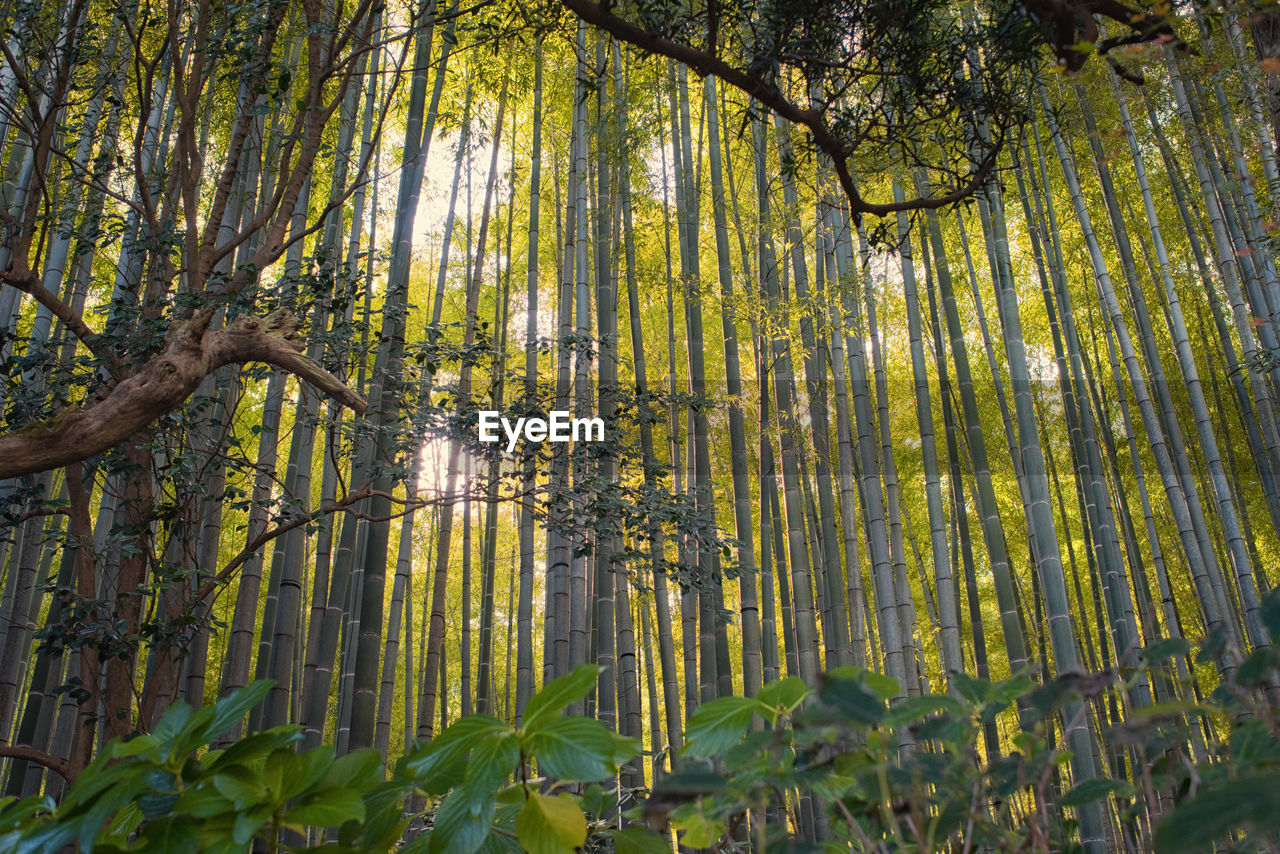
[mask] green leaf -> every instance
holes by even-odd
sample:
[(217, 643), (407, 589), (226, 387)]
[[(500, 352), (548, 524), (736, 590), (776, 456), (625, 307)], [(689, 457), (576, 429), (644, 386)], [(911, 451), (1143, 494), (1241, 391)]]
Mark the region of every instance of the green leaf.
[(584, 664), (579, 666), (571, 673), (557, 679), (548, 684), (529, 701), (524, 712), (522, 728), (523, 732), (532, 732), (560, 714), (569, 705), (585, 697), (595, 686), (601, 667), (594, 665)]
[(491, 795), (472, 793), (465, 785), (456, 789), (445, 798), (437, 811), (431, 836), (430, 849), (431, 854), (473, 854), (481, 845), (488, 834), (495, 804)]
[(514, 770), (520, 759), (520, 747), (518, 738), (511, 732), (490, 734), (473, 749), (466, 768), (465, 783), (471, 791), (494, 793), (504, 783)]
[(498, 719), (483, 715), (473, 715), (461, 719), (449, 726), (429, 743), (410, 754), (400, 765), (398, 771), (416, 781), (430, 794), (442, 794), (452, 788), (463, 775), (467, 757), (475, 746), (489, 734), (506, 731), (508, 727)]
[(1233, 756), (1242, 766), (1262, 764), (1280, 764), (1280, 742), (1268, 724), (1258, 719), (1239, 724), (1231, 734), (1231, 751)]
[(563, 793), (553, 797), (534, 792), (516, 818), (515, 827), (517, 839), (530, 854), (571, 854), (586, 841), (587, 827), (585, 817), (571, 796)]
[(496, 802), (501, 805), (508, 805), (523, 804), (526, 799), (527, 791), (527, 784), (520, 782), (516, 782), (499, 790), (495, 797)]
[(968, 718), (963, 704), (951, 697), (943, 695), (919, 695), (894, 704), (884, 720), (884, 725), (891, 728), (927, 717), (932, 714), (940, 714)]
[(324, 745), (299, 755), (290, 775), (284, 782), (282, 794), (286, 800), (293, 799), (306, 792), (322, 779), (335, 761), (335, 751), (333, 745)]
[(595, 781), (613, 776), (616, 772), (613, 760), (615, 745), (613, 734), (595, 719), (582, 717), (568, 717), (553, 721), (540, 728), (530, 739), (530, 750), (538, 762), (539, 769), (549, 777), (563, 781)]
[(612, 831), (612, 837), (616, 854), (670, 854), (671, 847), (667, 839), (652, 832), (636, 828), (626, 828)]
[(796, 709), (808, 694), (808, 688), (800, 678), (792, 676), (777, 680), (763, 687), (756, 695), (755, 699), (769, 709), (769, 713), (765, 717), (772, 723), (776, 723), (780, 713), (785, 714)]
[(690, 756), (710, 757), (721, 755), (739, 741), (745, 734), (758, 707), (756, 700), (740, 697), (723, 697), (699, 706), (689, 718), (685, 747), (682, 752)]
[(382, 761), (379, 751), (372, 749), (365, 749), (346, 754), (339, 758), (328, 767), (324, 780), (326, 786), (351, 787), (364, 791), (383, 781), (380, 772)]
[(857, 723), (870, 726), (878, 724), (884, 716), (886, 711), (884, 698), (870, 690), (861, 677), (840, 676), (833, 671), (828, 673), (822, 684), (819, 694), (821, 700), (844, 714)]
[(270, 818), (272, 810), (269, 806), (261, 805), (257, 807), (239, 812), (235, 818), (232, 836), (237, 845), (246, 845), (254, 836), (259, 828)]
[(176, 701), (167, 708), (151, 730), (151, 734), (157, 743), (171, 743), (177, 740), (192, 713), (192, 707), (183, 701)]
[(1261, 606), (1261, 619), (1268, 631), (1273, 643), (1280, 640), (1280, 587), (1275, 587), (1264, 597)]
[(1149, 664), (1155, 664), (1168, 659), (1186, 655), (1190, 650), (1191, 646), (1189, 642), (1182, 638), (1166, 638), (1154, 642), (1144, 647), (1141, 654), (1143, 659)]
[(343, 788), (332, 788), (303, 798), (284, 816), (287, 822), (303, 826), (338, 827), (350, 820), (364, 821), (365, 815), (365, 806), (363, 798), (354, 790)]
[(643, 748), (642, 742), (638, 739), (610, 732), (613, 741), (612, 764), (616, 766), (621, 766), (640, 754)]
[(1083, 781), (1075, 786), (1060, 799), (1060, 805), (1069, 807), (1081, 805), (1102, 799), (1112, 794), (1117, 794), (1124, 798), (1133, 793), (1133, 787), (1125, 781), (1111, 778), (1096, 778)]
[(1269, 833), (1280, 829), (1280, 789), (1275, 785), (1275, 774), (1257, 773), (1203, 788), (1192, 800), (1181, 805), (1156, 826), (1154, 840), (1157, 854), (1197, 854), (1211, 849), (1214, 842), (1230, 832), (1248, 827), (1260, 833)]
[(248, 686), (240, 689), (220, 700), (214, 705), (214, 713), (200, 736), (208, 743), (223, 736), (234, 726), (241, 721), (247, 712), (261, 702), (275, 685), (275, 680), (259, 680)]
[(958, 693), (976, 707), (984, 705), (991, 693), (991, 685), (989, 681), (972, 677), (961, 671), (956, 671), (951, 674), (952, 682)]
[(1235, 676), (1236, 683), (1243, 686), (1254, 686), (1259, 685), (1266, 681), (1271, 673), (1280, 663), (1280, 652), (1273, 645), (1253, 651), (1239, 666)]
[(266, 755), (279, 748), (294, 744), (302, 739), (301, 728), (295, 725), (283, 725), (249, 736), (233, 744), (224, 751), (212, 757), (208, 767), (212, 771), (220, 770), (227, 766), (242, 763), (250, 759)]
[(187, 814), (200, 818), (207, 818), (234, 810), (234, 803), (218, 790), (211, 780), (204, 780), (201, 784), (186, 791), (175, 805), (175, 812)]
[(705, 814), (701, 807), (701, 803), (684, 804), (671, 813), (670, 825), (682, 834), (679, 839), (682, 846), (694, 848), (709, 848), (719, 840), (724, 831), (723, 821)]
[(262, 800), (265, 793), (259, 778), (251, 769), (241, 765), (235, 765), (227, 768), (212, 777), (213, 786), (238, 809), (243, 809)]
[(899, 683), (891, 677), (870, 671), (864, 673), (865, 684), (878, 694), (881, 698), (887, 701), (897, 696), (902, 690)]
[(263, 768), (262, 781), (271, 796), (271, 800), (276, 803), (284, 803), (283, 793), (286, 786), (286, 781), (298, 763), (298, 755), (294, 750), (287, 748), (281, 748), (274, 751), (268, 756)]

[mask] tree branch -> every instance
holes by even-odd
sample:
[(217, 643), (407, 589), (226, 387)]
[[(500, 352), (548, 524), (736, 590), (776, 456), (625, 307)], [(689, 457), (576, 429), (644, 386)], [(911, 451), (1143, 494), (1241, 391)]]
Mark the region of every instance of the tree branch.
[(297, 319), (287, 310), (279, 310), (264, 318), (240, 317), (222, 331), (204, 331), (204, 324), (175, 325), (163, 350), (136, 373), (120, 381), (103, 399), (86, 408), (67, 410), (49, 421), (30, 425), (0, 436), (0, 479), (46, 470), (93, 457), (115, 446), (182, 403), (208, 374), (227, 364), (260, 361), (278, 367), (311, 384), (338, 403), (362, 415), (366, 405), (363, 398), (302, 352)]
[(103, 360), (114, 373), (118, 367), (116, 359), (102, 344), (100, 336), (92, 330), (76, 312), (56, 295), (44, 287), (39, 277), (32, 271), (23, 271), (11, 270), (0, 272), (0, 281), (28, 294), (47, 309), (80, 339), (93, 354)]
[(56, 773), (69, 783), (74, 782), (74, 775), (68, 761), (36, 749), (28, 747), (5, 745), (0, 745), (0, 757), (24, 760), (43, 766)]
[(940, 196), (885, 203), (875, 203), (864, 200), (856, 187), (848, 163), (850, 152), (826, 125), (822, 110), (798, 106), (765, 81), (730, 64), (710, 53), (655, 34), (614, 14), (606, 8), (590, 0), (562, 0), (563, 5), (587, 22), (643, 50), (673, 59), (686, 65), (700, 76), (713, 75), (755, 99), (783, 118), (806, 127), (819, 149), (831, 158), (840, 184), (849, 200), (851, 213), (858, 220), (867, 213), (883, 217), (901, 211), (942, 208), (970, 195), (985, 183), (996, 162), (999, 145), (980, 162), (966, 183)]

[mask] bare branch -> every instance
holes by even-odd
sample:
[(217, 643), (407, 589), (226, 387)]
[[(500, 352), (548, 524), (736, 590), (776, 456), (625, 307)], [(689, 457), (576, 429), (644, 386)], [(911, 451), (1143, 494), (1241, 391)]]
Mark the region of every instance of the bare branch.
[(0, 272), (0, 281), (30, 295), (62, 322), (97, 356), (105, 361), (114, 373), (117, 367), (115, 358), (102, 344), (100, 336), (87, 325), (79, 314), (73, 310), (55, 294), (44, 288), (40, 279), (34, 272), (28, 271), (20, 272), (11, 270)]
[(25, 760), (43, 766), (56, 773), (69, 783), (74, 782), (74, 775), (68, 761), (44, 752), (29, 747), (5, 745), (0, 745), (0, 757)]

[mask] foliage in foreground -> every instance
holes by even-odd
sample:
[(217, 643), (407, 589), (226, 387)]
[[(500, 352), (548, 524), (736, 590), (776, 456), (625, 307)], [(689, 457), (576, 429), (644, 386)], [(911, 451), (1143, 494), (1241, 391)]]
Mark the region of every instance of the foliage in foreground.
[[(1158, 852), (1271, 849), (1280, 830), (1280, 721), (1265, 692), (1280, 660), (1275, 647), (1256, 651), (1204, 702), (1164, 701), (1138, 710), (1104, 736), (1104, 748), (1126, 754), (1142, 785), (1105, 777), (1068, 785), (1062, 775), (1070, 755), (1055, 739), (1055, 724), (1070, 698), (1094, 699), (1141, 684), (1176, 686), (1175, 662), (1200, 663), (1224, 652), (1211, 640), (1192, 661), (1186, 642), (1165, 640), (1145, 649), (1140, 666), (1124, 673), (1065, 676), (1041, 686), (1022, 676), (994, 683), (955, 674), (952, 694), (903, 698), (894, 679), (851, 668), (832, 670), (815, 689), (793, 676), (771, 683), (753, 697), (726, 697), (705, 704), (694, 712), (676, 766), (640, 804), (619, 812), (640, 794), (615, 787), (619, 766), (638, 759), (640, 744), (611, 732), (594, 719), (564, 714), (593, 690), (600, 669), (589, 664), (549, 684), (530, 701), (518, 729), (485, 714), (465, 717), (403, 756), (388, 780), (378, 753), (367, 749), (336, 758), (330, 745), (297, 753), (302, 728), (288, 725), (248, 736), (223, 749), (214, 747), (271, 688), (263, 681), (198, 711), (176, 703), (152, 733), (109, 743), (57, 806), (44, 796), (6, 802), (0, 812), (0, 849), (25, 854), (74, 848), (86, 852), (420, 852), (424, 854), (568, 854), (578, 851), (654, 854), (670, 851), (672, 830), (683, 847), (716, 850), (824, 850), (804, 840), (824, 840), (836, 850), (911, 852), (942, 850), (1078, 851), (1072, 807), (1114, 797), (1127, 839), (1153, 838)], [(980, 747), (1005, 709), (1022, 723), (1009, 755), (985, 754)], [(1198, 720), (1212, 755), (1196, 760), (1191, 749)], [(1267, 602), (1268, 621), (1280, 632), (1280, 594)]]

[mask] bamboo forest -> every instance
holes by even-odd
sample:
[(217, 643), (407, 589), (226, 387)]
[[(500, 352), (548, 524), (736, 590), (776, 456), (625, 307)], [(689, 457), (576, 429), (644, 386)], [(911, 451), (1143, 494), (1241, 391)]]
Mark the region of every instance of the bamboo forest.
[(1278, 852), (1280, 847), (1280, 400), (1280, 6), (1261, 0), (697, 0), (0, 0), (0, 850), (19, 852), (879, 852)]

